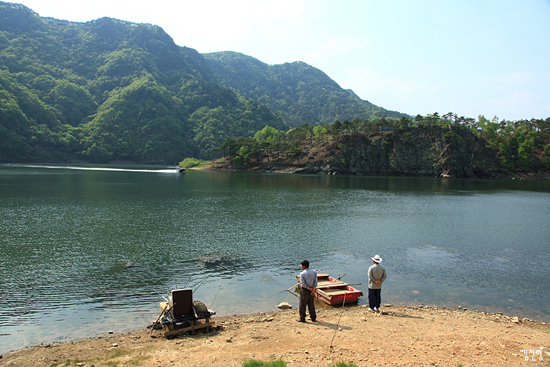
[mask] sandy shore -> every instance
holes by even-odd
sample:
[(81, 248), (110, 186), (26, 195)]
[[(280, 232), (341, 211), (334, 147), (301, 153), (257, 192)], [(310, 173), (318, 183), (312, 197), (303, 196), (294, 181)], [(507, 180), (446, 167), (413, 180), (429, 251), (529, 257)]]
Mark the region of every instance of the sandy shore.
[(319, 309), (317, 322), (296, 323), (297, 309), (251, 315), (213, 318), (218, 328), (210, 333), (185, 334), (170, 340), (164, 337), (162, 330), (143, 330), (128, 334), (63, 343), (37, 346), (4, 354), (0, 360), (0, 366), (207, 366), (241, 366), (243, 361), (253, 359), (267, 361), (281, 358), (289, 366), (329, 366), (338, 361), (351, 362), (361, 366), (550, 366), (550, 325), (544, 322), (473, 311), (394, 306), (385, 305), (381, 314), (371, 312), (363, 306), (359, 306)]

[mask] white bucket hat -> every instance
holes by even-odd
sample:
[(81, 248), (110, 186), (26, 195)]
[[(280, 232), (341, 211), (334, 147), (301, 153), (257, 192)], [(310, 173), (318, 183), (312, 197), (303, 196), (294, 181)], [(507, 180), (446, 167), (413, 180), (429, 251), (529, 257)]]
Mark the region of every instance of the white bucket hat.
[(382, 258), (377, 254), (378, 255), (375, 255), (372, 259), (374, 262), (378, 263), (382, 262)]

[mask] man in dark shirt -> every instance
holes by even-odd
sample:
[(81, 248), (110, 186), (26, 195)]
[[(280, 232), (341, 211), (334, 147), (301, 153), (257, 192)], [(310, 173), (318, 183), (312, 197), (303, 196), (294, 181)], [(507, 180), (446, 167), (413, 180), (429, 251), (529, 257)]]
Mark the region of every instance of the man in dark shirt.
[(309, 269), (309, 260), (305, 260), (301, 262), (301, 264), (303, 270), (300, 274), (300, 287), (301, 289), (300, 294), (299, 313), (299, 317), (298, 322), (306, 322), (306, 306), (307, 306), (311, 320), (314, 322), (316, 321), (316, 313), (314, 303), (314, 298), (313, 294), (317, 286), (317, 273), (313, 269)]

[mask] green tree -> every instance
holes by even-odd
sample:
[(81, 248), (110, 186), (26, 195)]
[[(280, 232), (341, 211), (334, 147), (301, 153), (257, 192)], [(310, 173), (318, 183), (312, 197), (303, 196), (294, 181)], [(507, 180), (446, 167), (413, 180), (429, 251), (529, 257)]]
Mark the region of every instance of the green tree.
[(544, 153), (543, 164), (545, 165), (546, 169), (550, 169), (550, 144), (548, 144), (544, 146)]
[(236, 155), (239, 148), (237, 140), (235, 138), (227, 137), (226, 137), (224, 141), (221, 145), (220, 148), (222, 152), (223, 152), (230, 157), (234, 157)]
[(251, 150), (249, 145), (242, 145), (239, 149), (236, 155), (233, 159), (235, 165), (237, 166), (241, 166), (246, 167), (249, 165), (250, 161), (250, 152)]
[(263, 129), (259, 131), (254, 135), (254, 139), (260, 142), (265, 141), (269, 141), (271, 142), (277, 139), (280, 134), (282, 134), (282, 133), (273, 127), (268, 125), (266, 125)]
[(343, 128), (342, 124), (340, 121), (336, 120), (332, 125), (330, 131), (331, 134), (334, 140), (338, 141)]
[(325, 135), (328, 133), (327, 128), (323, 125), (315, 125), (313, 128), (313, 134), (316, 139), (319, 140)]
[(291, 157), (292, 159), (296, 159), (298, 163), (299, 166), (300, 164), (300, 157), (303, 153), (303, 149), (301, 144), (298, 142), (296, 142), (291, 145), (290, 146), (287, 151), (287, 156)]
[(517, 136), (518, 148), (517, 150), (520, 167), (520, 169), (524, 171), (528, 171), (532, 170), (535, 163), (535, 158), (533, 154), (535, 150), (535, 146), (536, 132), (534, 131), (524, 132), (528, 129), (523, 124), (517, 131)]

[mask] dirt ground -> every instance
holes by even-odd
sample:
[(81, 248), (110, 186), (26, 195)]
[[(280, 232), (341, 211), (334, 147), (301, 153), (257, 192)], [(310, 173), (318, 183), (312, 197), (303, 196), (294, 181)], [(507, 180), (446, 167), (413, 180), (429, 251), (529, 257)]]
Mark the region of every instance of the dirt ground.
[(297, 310), (282, 310), (277, 312), (240, 316), (213, 318), (217, 327), (214, 331), (180, 335), (172, 339), (165, 338), (162, 330), (143, 330), (127, 334), (55, 344), (37, 346), (4, 354), (0, 360), (0, 366), (172, 366), (241, 366), (244, 361), (250, 359), (266, 361), (281, 359), (289, 366), (330, 366), (337, 362), (352, 362), (360, 366), (550, 366), (550, 325), (542, 322), (474, 311), (441, 309), (426, 307), (408, 307), (384, 305), (381, 313), (374, 313), (364, 306), (324, 308), (318, 310), (317, 322), (297, 323)]

